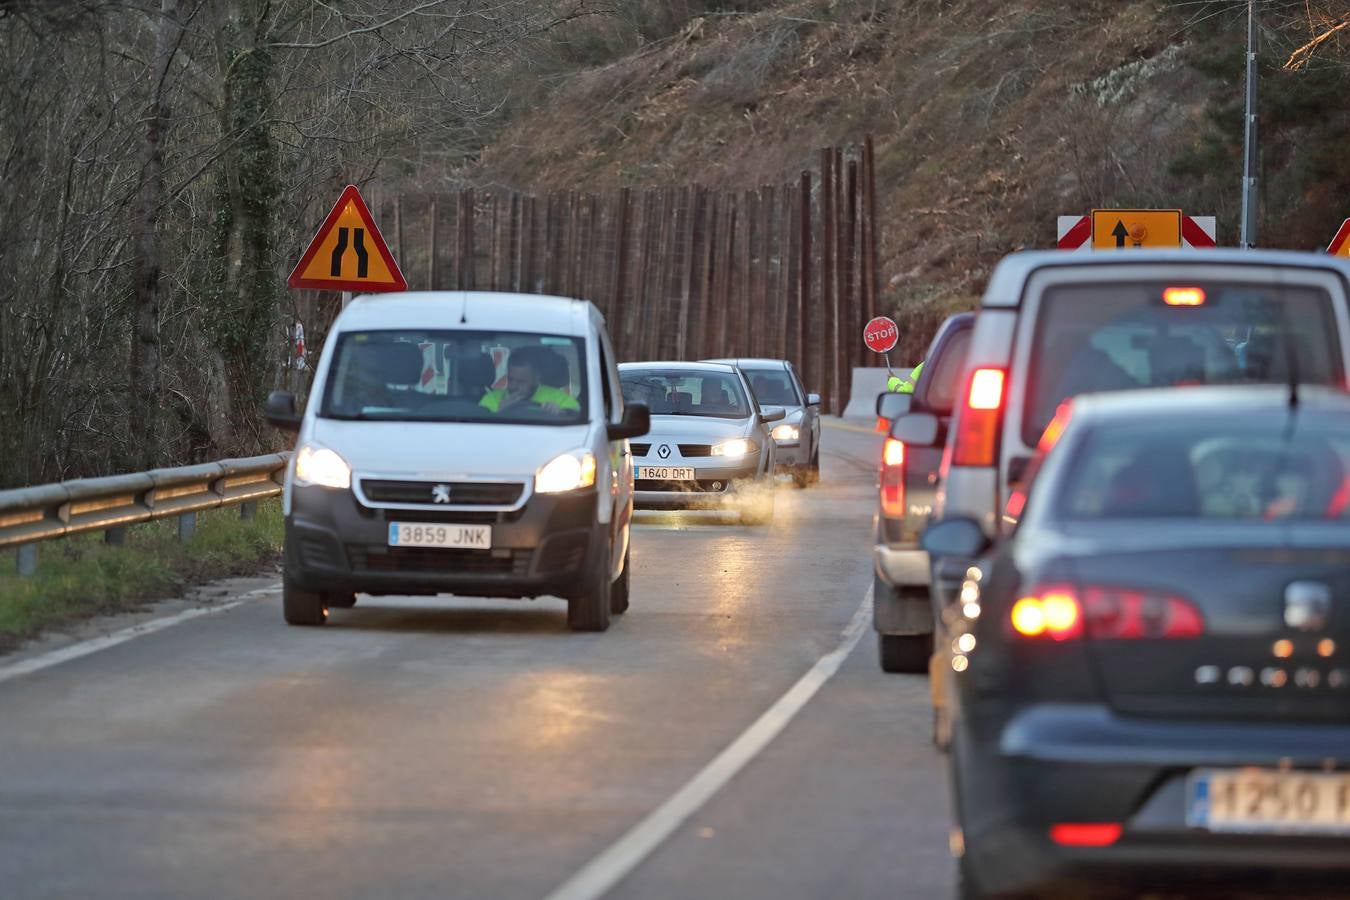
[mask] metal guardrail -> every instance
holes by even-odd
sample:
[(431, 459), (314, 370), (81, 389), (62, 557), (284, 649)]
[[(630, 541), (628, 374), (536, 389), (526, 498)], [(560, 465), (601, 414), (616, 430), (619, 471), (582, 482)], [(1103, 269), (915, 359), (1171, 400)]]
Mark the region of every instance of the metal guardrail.
[(175, 516), (179, 517), (179, 538), (187, 538), (195, 528), (195, 516), (198, 511), (240, 504), (242, 516), (250, 517), (256, 501), (280, 494), (290, 452), (122, 475), (76, 480), (0, 491), (0, 548), (19, 547), (19, 573), (31, 574), (36, 565), (38, 542), (96, 530), (106, 530), (108, 543), (121, 543), (122, 530), (128, 525)]

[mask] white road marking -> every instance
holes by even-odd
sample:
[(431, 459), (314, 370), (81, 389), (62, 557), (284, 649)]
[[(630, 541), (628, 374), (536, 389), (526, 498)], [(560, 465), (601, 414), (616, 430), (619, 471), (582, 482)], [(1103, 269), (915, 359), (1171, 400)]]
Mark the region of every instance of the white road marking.
[(0, 668), (0, 683), (80, 658), (137, 638), (160, 631), (199, 617), (225, 612), (259, 596), (280, 593), (282, 587), (278, 584), (249, 591), (236, 600), (212, 606), (189, 609), (173, 615), (140, 623), (104, 636), (87, 640), (32, 657)]
[(746, 730), (667, 800), (547, 896), (546, 900), (597, 900), (612, 890), (775, 739), (834, 674), (856, 646), (869, 624), (873, 595), (870, 587), (842, 634), (840, 644), (824, 656)]

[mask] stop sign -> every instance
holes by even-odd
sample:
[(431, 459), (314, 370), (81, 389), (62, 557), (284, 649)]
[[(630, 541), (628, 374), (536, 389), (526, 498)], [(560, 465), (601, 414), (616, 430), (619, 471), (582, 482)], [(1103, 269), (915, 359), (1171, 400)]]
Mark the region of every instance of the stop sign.
[(898, 327), (894, 320), (883, 316), (878, 316), (867, 323), (864, 330), (864, 340), (868, 348), (877, 353), (885, 353), (894, 348), (898, 341)]

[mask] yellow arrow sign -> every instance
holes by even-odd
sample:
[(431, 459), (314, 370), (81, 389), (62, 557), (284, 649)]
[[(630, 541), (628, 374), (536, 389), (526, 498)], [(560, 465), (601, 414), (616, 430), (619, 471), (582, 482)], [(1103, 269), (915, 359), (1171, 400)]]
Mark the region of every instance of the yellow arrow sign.
[(1178, 210), (1097, 209), (1092, 211), (1092, 246), (1094, 250), (1141, 248), (1178, 248), (1182, 246), (1182, 211)]

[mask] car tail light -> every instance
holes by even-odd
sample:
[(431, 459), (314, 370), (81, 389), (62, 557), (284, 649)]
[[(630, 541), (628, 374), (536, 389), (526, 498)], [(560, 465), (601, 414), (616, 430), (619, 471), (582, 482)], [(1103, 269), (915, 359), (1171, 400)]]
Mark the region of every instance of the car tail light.
[(989, 466), (994, 464), (1004, 396), (1005, 374), (1001, 368), (978, 368), (970, 376), (965, 406), (959, 418), (952, 463), (959, 466)]
[(1206, 293), (1201, 287), (1166, 287), (1163, 292), (1164, 303), (1169, 306), (1180, 306), (1193, 307), (1205, 305)]
[(883, 449), (880, 488), (882, 512), (888, 518), (899, 518), (905, 516), (905, 465), (906, 447), (903, 442), (893, 438), (888, 438), (883, 445)]
[(1053, 842), (1062, 846), (1095, 847), (1104, 847), (1112, 845), (1118, 841), (1123, 831), (1121, 823), (1103, 822), (1093, 823), (1058, 823), (1051, 826), (1049, 833), (1050, 838)]
[(1198, 609), (1189, 600), (1153, 592), (1114, 587), (1090, 586), (1084, 587), (1056, 584), (1039, 586), (1015, 602), (1010, 612), (1009, 625), (1013, 633), (1028, 638), (1068, 639), (1083, 636), (1103, 640), (1158, 639), (1185, 639), (1204, 634), (1204, 620)]

